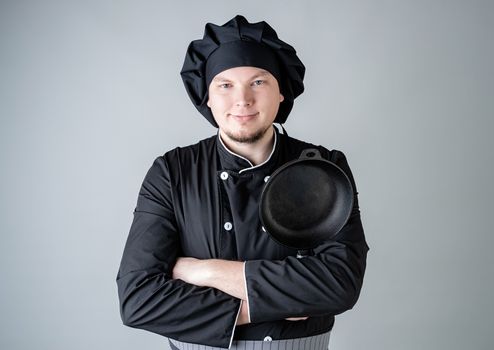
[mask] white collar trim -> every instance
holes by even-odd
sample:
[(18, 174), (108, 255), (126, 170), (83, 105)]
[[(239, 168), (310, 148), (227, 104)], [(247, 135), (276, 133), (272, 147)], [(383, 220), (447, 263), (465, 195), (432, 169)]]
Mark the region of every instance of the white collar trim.
[(254, 166), (251, 161), (244, 157), (235, 153), (228, 148), (224, 143), (220, 136), (220, 133), (218, 129), (218, 138), (221, 144), (225, 149), (228, 152), (233, 155), (246, 161), (250, 164), (250, 167), (246, 168), (240, 170), (239, 173), (241, 173), (245, 171), (252, 170), (261, 166), (268, 162), (272, 156), (276, 147), (277, 143), (277, 134), (276, 130), (272, 130), (274, 131), (274, 141), (273, 146), (271, 152), (268, 157), (265, 161), (259, 164)]

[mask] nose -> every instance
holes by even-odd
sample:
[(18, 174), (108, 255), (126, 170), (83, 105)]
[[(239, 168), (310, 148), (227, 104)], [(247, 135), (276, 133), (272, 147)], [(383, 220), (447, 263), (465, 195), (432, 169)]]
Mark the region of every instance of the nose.
[(253, 94), (251, 90), (249, 88), (245, 87), (239, 87), (237, 91), (236, 98), (236, 105), (239, 107), (243, 107), (252, 105), (253, 101)]

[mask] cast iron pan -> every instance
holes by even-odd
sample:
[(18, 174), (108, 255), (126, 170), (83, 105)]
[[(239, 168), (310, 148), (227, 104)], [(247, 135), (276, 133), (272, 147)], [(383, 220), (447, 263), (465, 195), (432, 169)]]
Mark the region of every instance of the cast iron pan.
[(308, 250), (316, 247), (325, 241), (331, 240), (347, 222), (353, 207), (353, 191), (351, 183), (347, 176), (338, 166), (322, 157), (317, 149), (305, 149), (299, 158), (285, 164), (273, 173), (266, 184), (261, 195), (260, 208), (261, 223), (268, 234), (277, 242), (292, 248)]

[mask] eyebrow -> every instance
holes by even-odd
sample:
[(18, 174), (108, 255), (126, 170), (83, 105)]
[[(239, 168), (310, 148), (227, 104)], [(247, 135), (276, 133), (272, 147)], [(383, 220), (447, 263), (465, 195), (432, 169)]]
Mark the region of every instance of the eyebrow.
[[(257, 73), (247, 80), (251, 80), (255, 78), (266, 76), (270, 73), (266, 71), (262, 71), (258, 73)], [(216, 82), (225, 81), (229, 82), (232, 80), (227, 79), (227, 78), (220, 75), (216, 75), (218, 76), (214, 77), (212, 81)]]

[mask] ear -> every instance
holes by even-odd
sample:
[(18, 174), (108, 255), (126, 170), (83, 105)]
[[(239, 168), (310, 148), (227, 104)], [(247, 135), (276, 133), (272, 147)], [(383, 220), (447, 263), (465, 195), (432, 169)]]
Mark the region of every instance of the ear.
[(284, 97), (280, 92), (280, 104), (283, 100), (284, 102)]
[(210, 104), (210, 100), (208, 98), (207, 105), (210, 109), (211, 108)]

